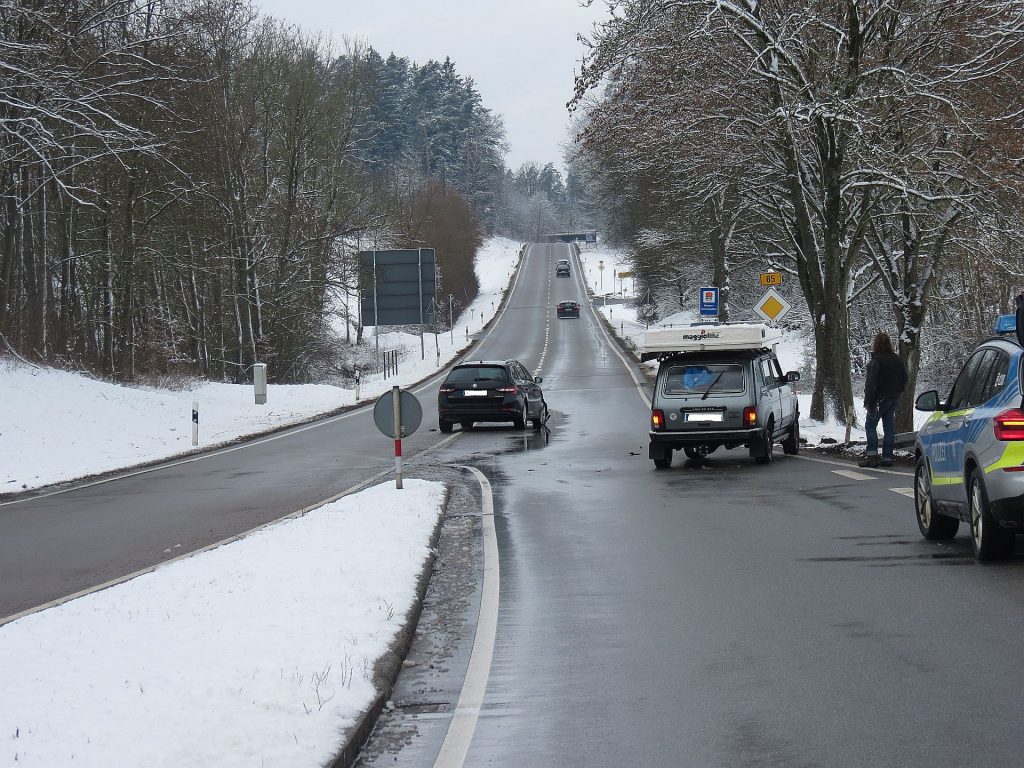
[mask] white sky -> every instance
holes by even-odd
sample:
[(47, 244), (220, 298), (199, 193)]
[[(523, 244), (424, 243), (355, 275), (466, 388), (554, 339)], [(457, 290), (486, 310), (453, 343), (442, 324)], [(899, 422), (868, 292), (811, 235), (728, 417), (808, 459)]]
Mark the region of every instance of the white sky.
[[(444, 491), (439, 484), (406, 479), (402, 492), (391, 481), (352, 495), (300, 517), (276, 523), (216, 549), (166, 563), (130, 581), (0, 625), (0, 764), (42, 768), (71, 764), (91, 768), (126, 765), (178, 768), (323, 765), (338, 750), (341, 736), (373, 699), (372, 668), (408, 611)], [(190, 451), (192, 399), (199, 400), (202, 446), (308, 418), (354, 400), (354, 391), (323, 385), (269, 385), (267, 405), (254, 405), (252, 386), (205, 383), (185, 392), (123, 387), (64, 372), (24, 365), (0, 356), (0, 491), (14, 491)], [(516, 263), (519, 243), (492, 238), (476, 259), (481, 292), (468, 321), (471, 334), (493, 316)], [(407, 347), (398, 383), (417, 381), (449, 363), (467, 343), (465, 320), (451, 337), (440, 335), (440, 355), (421, 360), (418, 336), (395, 334), (387, 343)], [(588, 246), (579, 260), (588, 284), (613, 291), (612, 275), (626, 267), (623, 253)], [(598, 308), (617, 331), (636, 344), (644, 333), (632, 307), (609, 304)], [(802, 336), (788, 333), (779, 350), (784, 369), (802, 368), (805, 343)], [(813, 443), (825, 435), (842, 437), (842, 425), (801, 420), (801, 433)], [(396, 382), (375, 376), (365, 379), (360, 399), (369, 401)], [(434, 413), (425, 408), (423, 429), (436, 424)], [(179, 547), (169, 540), (165, 554), (172, 559)], [(801, 412), (806, 412), (810, 395), (801, 395)]]
[(577, 40), (577, 32), (589, 35), (594, 22), (608, 16), (603, 0), (595, 0), (592, 8), (581, 8), (578, 0), (377, 0), (254, 0), (267, 14), (327, 33), (337, 42), (344, 38), (364, 40), (386, 57), (390, 51), (419, 63), (451, 57), (461, 75), (474, 78), (485, 106), (502, 115), (510, 148), (505, 164), (516, 170), (523, 162), (553, 163), (564, 170), (562, 146), (569, 140), (566, 104), (571, 98), (584, 47)]

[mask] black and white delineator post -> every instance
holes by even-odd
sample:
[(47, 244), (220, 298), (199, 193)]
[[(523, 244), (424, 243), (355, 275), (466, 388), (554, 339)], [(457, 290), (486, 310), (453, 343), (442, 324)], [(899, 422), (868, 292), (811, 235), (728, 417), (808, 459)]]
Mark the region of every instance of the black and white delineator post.
[(402, 438), (414, 433), (422, 421), (422, 408), (416, 397), (410, 392), (401, 390), (399, 386), (394, 386), (391, 391), (383, 394), (377, 399), (374, 408), (374, 421), (379, 430), (385, 435), (394, 439), (396, 476), (396, 488), (402, 489)]
[(199, 409), (198, 402), (193, 401), (192, 406), (192, 446), (198, 446)]

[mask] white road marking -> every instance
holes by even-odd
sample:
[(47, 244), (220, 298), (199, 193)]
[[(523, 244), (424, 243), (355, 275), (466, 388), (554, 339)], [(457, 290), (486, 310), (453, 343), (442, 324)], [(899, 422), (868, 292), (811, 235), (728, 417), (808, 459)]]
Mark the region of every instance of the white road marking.
[(842, 476), (855, 480), (872, 480), (877, 479), (872, 476), (851, 470), (832, 470), (833, 473)]
[(890, 488), (889, 490), (896, 493), (903, 495), (910, 498), (914, 498), (915, 493), (913, 488)]
[(468, 466), (454, 465), (473, 473), (481, 487), (484, 555), (482, 588), (479, 618), (466, 676), (458, 702), (433, 768), (461, 768), (464, 763), (482, 707), (492, 661), (495, 642), (498, 616), (500, 571), (499, 554), (494, 523), (494, 511), (491, 487), (487, 479), (479, 470)]
[[(793, 457), (798, 459), (820, 463), (827, 464), (834, 466), (849, 467), (849, 461), (844, 461), (813, 457), (801, 454)], [(890, 474), (905, 477), (911, 476), (911, 473), (908, 472), (882, 468), (873, 468), (872, 471), (878, 473)]]

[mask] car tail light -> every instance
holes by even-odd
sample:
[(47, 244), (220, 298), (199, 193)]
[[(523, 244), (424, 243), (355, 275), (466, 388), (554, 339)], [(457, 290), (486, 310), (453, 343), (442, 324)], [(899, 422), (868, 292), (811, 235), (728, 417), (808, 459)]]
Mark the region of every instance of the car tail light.
[(501, 388), (497, 388), (496, 392), (507, 393), (514, 393), (517, 391), (515, 387), (503, 387)]
[(753, 427), (757, 425), (757, 410), (755, 406), (748, 406), (744, 408), (742, 418), (744, 427)]
[(665, 426), (665, 419), (664, 412), (659, 409), (653, 409), (651, 415), (651, 425), (653, 430), (663, 430)]
[(993, 423), (994, 432), (996, 439), (1003, 441), (1024, 440), (1024, 410), (1018, 409), (1011, 409), (1000, 414), (995, 417)]

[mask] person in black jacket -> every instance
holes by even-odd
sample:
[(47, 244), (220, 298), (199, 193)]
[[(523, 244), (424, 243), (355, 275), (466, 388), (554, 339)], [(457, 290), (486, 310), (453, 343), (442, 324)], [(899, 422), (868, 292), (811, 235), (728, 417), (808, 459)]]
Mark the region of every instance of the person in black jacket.
[[(895, 354), (891, 339), (887, 333), (880, 332), (875, 336), (872, 346), (872, 356), (867, 368), (864, 403), (867, 410), (866, 424), (867, 442), (865, 458), (858, 464), (862, 467), (892, 466), (895, 440), (895, 414), (899, 398), (906, 386), (908, 377), (903, 361)], [(880, 420), (883, 427), (882, 461), (879, 461), (877, 427)]]

